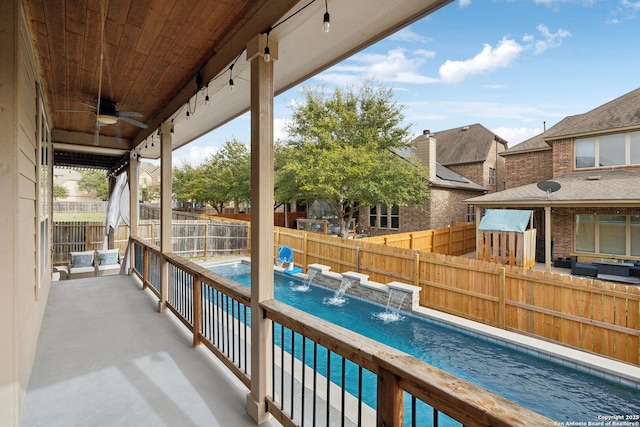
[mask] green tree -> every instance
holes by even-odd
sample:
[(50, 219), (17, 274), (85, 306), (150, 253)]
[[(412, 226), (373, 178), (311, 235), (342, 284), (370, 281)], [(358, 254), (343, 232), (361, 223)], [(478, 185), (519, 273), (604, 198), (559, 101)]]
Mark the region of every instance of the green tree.
[(403, 124), (402, 106), (395, 101), (392, 90), (369, 80), (357, 88), (337, 89), (329, 96), (322, 88), (303, 88), (303, 101), (293, 106), (292, 119), (287, 129), (291, 138), (280, 152), (282, 158), (277, 162), (280, 167), (276, 173), (276, 196), (290, 201), (319, 199), (327, 202), (333, 215), (339, 219), (341, 236), (346, 236), (348, 221), (356, 216), (358, 207), (380, 204), (404, 206), (408, 204), (419, 205), (428, 199), (429, 191), (427, 169), (419, 165), (415, 158), (405, 159), (395, 154), (395, 150), (406, 148), (410, 146), (410, 135), (408, 126)]
[(144, 202), (148, 202), (159, 199), (159, 184), (154, 184), (147, 187), (140, 188), (140, 201), (144, 203)]
[(69, 195), (69, 192), (67, 188), (63, 186), (58, 184), (54, 184), (53, 187), (53, 198), (56, 200), (62, 199), (66, 199)]
[(204, 178), (202, 169), (198, 167), (194, 167), (185, 161), (182, 165), (173, 169), (172, 183), (173, 195), (174, 199), (183, 203), (188, 202), (201, 203), (205, 203), (207, 186)]
[(243, 143), (235, 139), (227, 142), (202, 165), (204, 175), (210, 183), (207, 194), (208, 198), (207, 201), (221, 214), (223, 207), (234, 201), (236, 207), (241, 203), (250, 201), (250, 153), (248, 147)]
[(108, 186), (108, 180), (105, 171), (81, 171), (81, 178), (78, 184), (78, 188), (83, 191), (90, 193), (91, 192), (95, 192), (98, 198), (104, 201), (108, 200), (109, 193)]

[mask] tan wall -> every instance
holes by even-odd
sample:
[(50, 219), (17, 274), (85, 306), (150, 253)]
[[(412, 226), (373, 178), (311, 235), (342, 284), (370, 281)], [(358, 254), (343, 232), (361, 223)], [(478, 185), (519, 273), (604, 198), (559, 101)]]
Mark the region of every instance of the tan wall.
[(36, 229), (38, 222), (37, 208), (39, 204), (37, 143), (36, 138), (36, 82), (35, 60), (31, 51), (30, 40), (23, 17), (20, 0), (0, 1), (0, 24), (4, 30), (0, 32), (0, 116), (0, 128), (4, 129), (0, 143), (0, 171), (0, 188), (4, 203), (0, 209), (2, 220), (0, 224), (0, 261), (3, 266), (2, 279), (0, 283), (0, 375), (0, 425), (20, 426), (20, 413), (33, 363), (39, 331), (51, 281), (51, 262), (43, 273), (44, 280), (39, 281), (36, 239)]
[(553, 150), (529, 152), (504, 156), (505, 164), (504, 170), (505, 172), (505, 183), (507, 189), (515, 188), (524, 185), (544, 181), (553, 178)]
[(481, 193), (472, 191), (431, 187), (431, 210), (430, 229), (434, 229), (448, 227), (452, 225), (454, 221), (467, 222), (467, 205), (464, 200), (481, 195)]
[(485, 166), (486, 162), (480, 163), (471, 163), (455, 165), (448, 165), (447, 167), (452, 170), (462, 175), (466, 178), (478, 184), (483, 186), (488, 189), (488, 166)]

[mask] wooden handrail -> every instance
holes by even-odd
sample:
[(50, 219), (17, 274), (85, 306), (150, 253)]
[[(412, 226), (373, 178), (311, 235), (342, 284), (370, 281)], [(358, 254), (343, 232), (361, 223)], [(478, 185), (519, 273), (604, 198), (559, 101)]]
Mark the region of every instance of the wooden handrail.
[[(468, 426), (550, 426), (555, 425), (553, 420), (457, 377), (405, 353), (275, 300), (261, 302), (260, 307), (265, 310), (267, 317), (285, 327), (297, 332), (328, 349), (374, 373), (386, 384), (394, 384), (396, 377), (399, 387), (429, 405)], [(390, 408), (395, 411), (401, 411), (404, 406), (395, 402), (378, 402), (378, 412)], [(379, 420), (396, 420), (401, 419), (397, 414), (379, 414)], [(392, 393), (395, 399), (398, 393)]]

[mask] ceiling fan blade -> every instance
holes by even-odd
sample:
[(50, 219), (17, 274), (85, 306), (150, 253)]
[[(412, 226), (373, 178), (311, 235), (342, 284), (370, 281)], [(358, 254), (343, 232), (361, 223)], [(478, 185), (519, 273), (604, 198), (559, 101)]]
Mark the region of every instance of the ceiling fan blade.
[(144, 117), (141, 113), (130, 111), (117, 111), (118, 118), (119, 117)]
[(144, 129), (148, 128), (149, 127), (145, 124), (133, 119), (126, 117), (119, 116), (119, 120), (121, 120), (125, 122), (141, 128)]
[(96, 106), (95, 104), (93, 105), (82, 102), (78, 102), (82, 105), (86, 106), (90, 108), (94, 111), (96, 110)]

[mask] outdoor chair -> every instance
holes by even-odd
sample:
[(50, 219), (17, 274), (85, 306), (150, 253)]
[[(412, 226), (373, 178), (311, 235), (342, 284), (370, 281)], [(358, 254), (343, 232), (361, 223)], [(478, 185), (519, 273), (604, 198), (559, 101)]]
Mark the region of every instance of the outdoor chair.
[(577, 260), (572, 257), (571, 264), (571, 274), (574, 275), (592, 277), (597, 277), (598, 271), (597, 266), (590, 263), (577, 262)]
[(96, 273), (94, 262), (95, 255), (95, 251), (70, 252), (69, 255), (68, 278), (71, 279), (94, 277)]
[(119, 249), (110, 249), (108, 250), (100, 250), (96, 251), (95, 265), (96, 269), (96, 276), (102, 276), (119, 274), (121, 265), (119, 253)]

